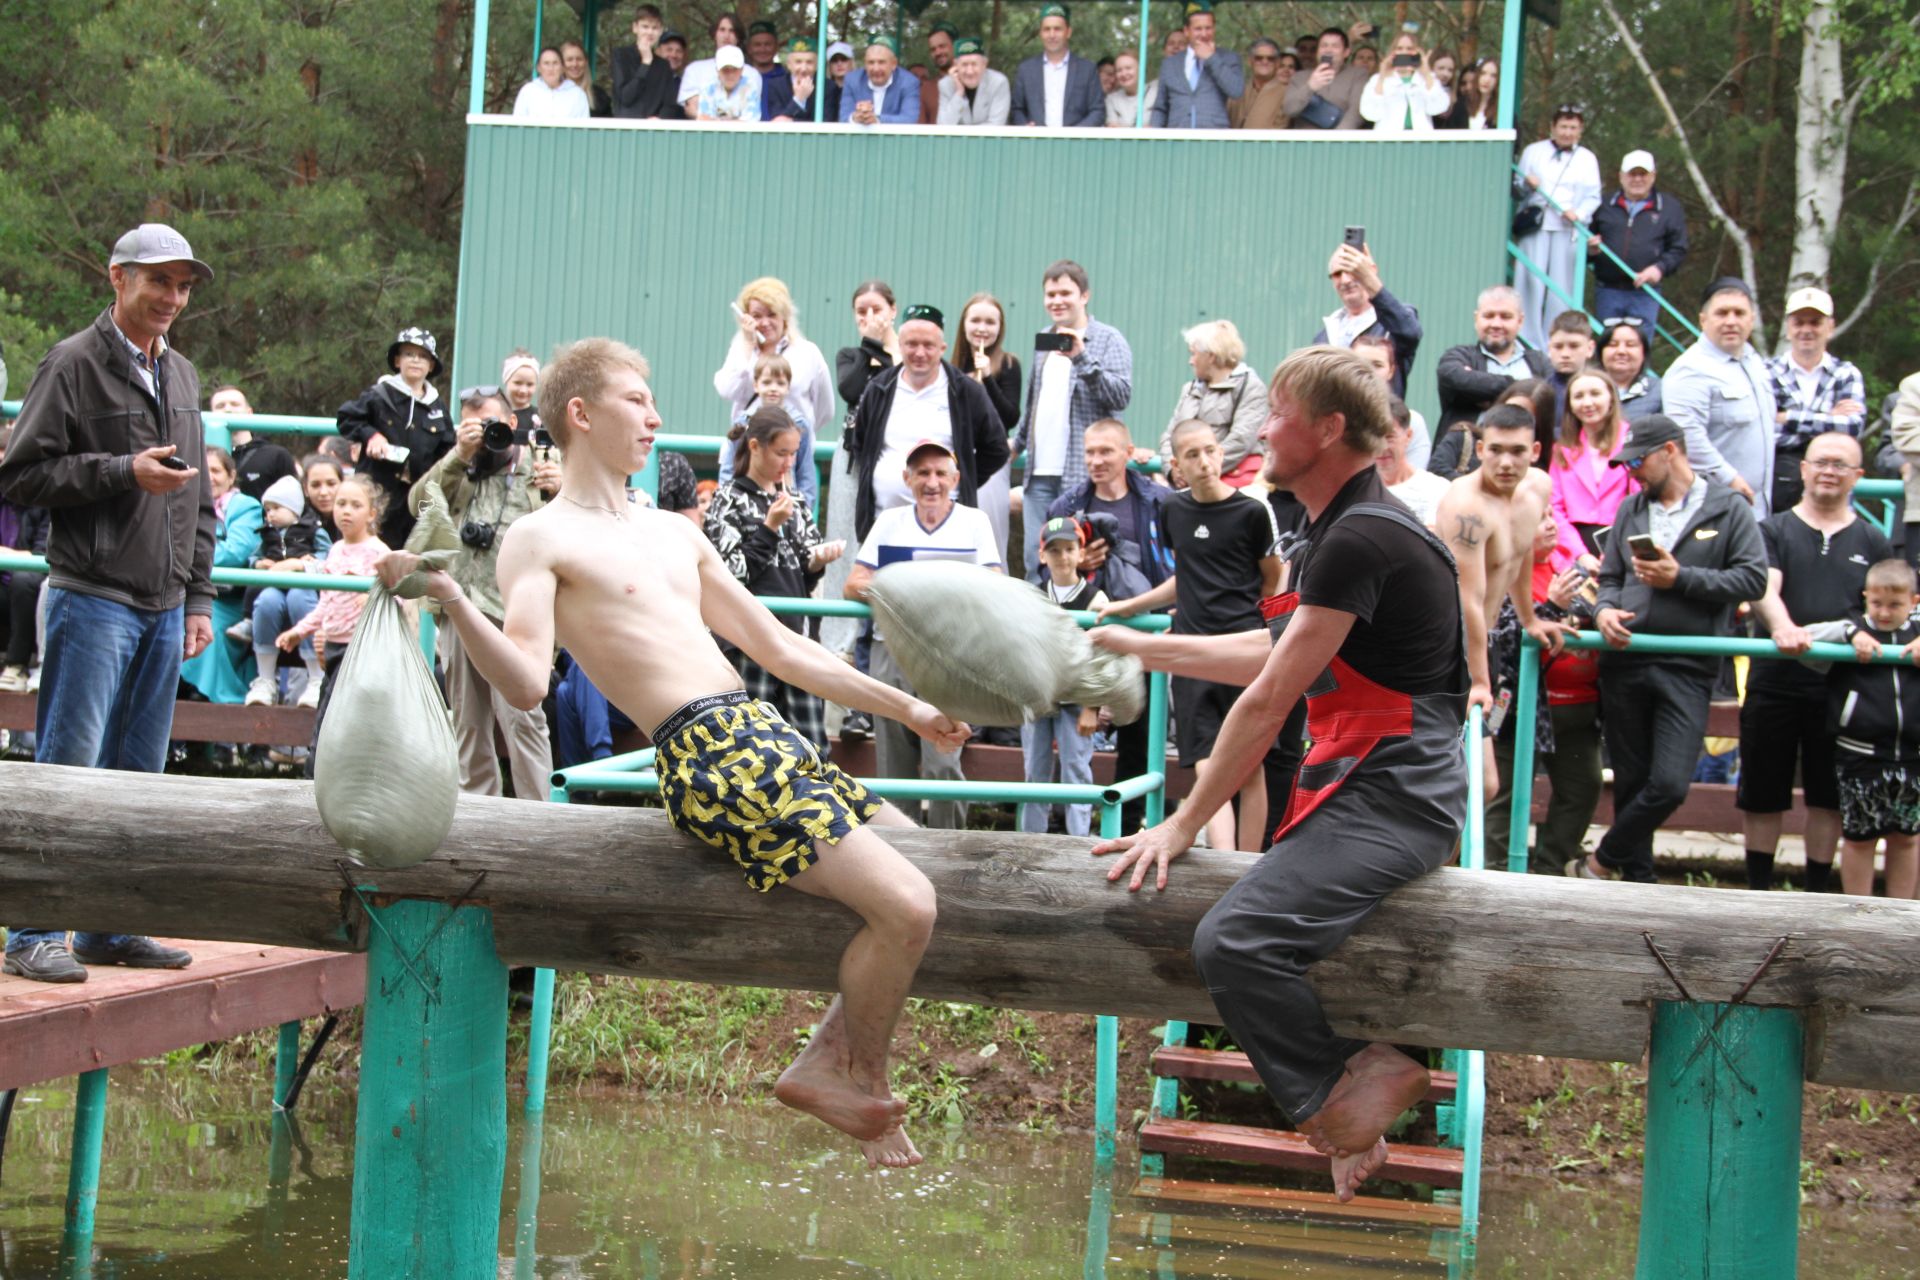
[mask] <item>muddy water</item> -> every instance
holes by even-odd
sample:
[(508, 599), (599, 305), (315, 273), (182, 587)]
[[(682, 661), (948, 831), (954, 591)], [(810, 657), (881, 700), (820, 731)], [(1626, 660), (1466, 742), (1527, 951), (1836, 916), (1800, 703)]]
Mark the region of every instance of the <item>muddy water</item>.
[[(1622, 1277), (1632, 1275), (1637, 1193), (1618, 1187), (1576, 1189), (1546, 1179), (1487, 1186), (1481, 1244), (1471, 1271), (1448, 1259), (1448, 1243), (1418, 1232), (1370, 1231), (1223, 1212), (1159, 1213), (1129, 1196), (1135, 1158), (1124, 1147), (1110, 1182), (1099, 1178), (1087, 1138), (999, 1131), (937, 1131), (918, 1135), (930, 1163), (918, 1171), (875, 1175), (813, 1124), (758, 1105), (681, 1107), (565, 1095), (553, 1098), (540, 1133), (540, 1178), (530, 1244), (520, 1167), (531, 1133), (517, 1118), (501, 1217), (501, 1277), (765, 1277), (794, 1280), (822, 1277), (1197, 1277), (1344, 1276)], [(351, 1184), (351, 1104), (343, 1095), (310, 1095), (276, 1177), (273, 1132), (258, 1088), (200, 1082), (156, 1088), (130, 1073), (114, 1080), (91, 1274), (101, 1280), (240, 1280), (345, 1276)], [(0, 1181), (0, 1280), (76, 1275), (59, 1257), (71, 1095), (63, 1089), (26, 1090), (16, 1112)], [(1832, 1280), (1920, 1275), (1920, 1223), (1909, 1210), (1807, 1212), (1803, 1217), (1802, 1275)]]

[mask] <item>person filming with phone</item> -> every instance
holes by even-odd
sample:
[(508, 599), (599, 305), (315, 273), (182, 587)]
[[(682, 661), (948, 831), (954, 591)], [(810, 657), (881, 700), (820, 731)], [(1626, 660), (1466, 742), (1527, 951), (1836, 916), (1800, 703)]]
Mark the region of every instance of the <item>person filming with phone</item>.
[(1684, 431), (1665, 415), (1650, 415), (1637, 424), (1610, 464), (1630, 470), (1642, 488), (1621, 503), (1606, 541), (1595, 622), (1612, 651), (1601, 655), (1599, 679), (1606, 738), (1614, 771), (1614, 823), (1593, 852), (1575, 864), (1580, 876), (1653, 883), (1653, 834), (1684, 801), (1706, 727), (1719, 658), (1624, 652), (1635, 632), (1672, 636), (1725, 636), (1737, 605), (1763, 597), (1768, 583), (1765, 547), (1751, 506), (1732, 489), (1697, 472), (1688, 460)]
[[(477, 608), (498, 625), (506, 611), (495, 573), (499, 550), (508, 526), (550, 500), (560, 490), (560, 467), (553, 441), (543, 427), (516, 432), (512, 411), (500, 387), (486, 386), (460, 391), (454, 446), (409, 489), (409, 512), (417, 518), (436, 488), (444, 497), (462, 546), (448, 571)], [(516, 709), (484, 679), (470, 661), (454, 626), (438, 629), (439, 652), (460, 755), (461, 789), (468, 794), (501, 796), (502, 782), (496, 748), (496, 725), (507, 746), (515, 799), (545, 801), (553, 766), (549, 731), (542, 708)]]

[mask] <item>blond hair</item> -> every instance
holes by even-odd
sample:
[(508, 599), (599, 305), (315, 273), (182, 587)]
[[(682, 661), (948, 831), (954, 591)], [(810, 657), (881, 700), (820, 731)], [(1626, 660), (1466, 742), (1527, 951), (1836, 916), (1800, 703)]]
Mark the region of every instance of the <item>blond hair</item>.
[(1207, 354), (1216, 365), (1230, 370), (1238, 366), (1244, 359), (1246, 352), (1245, 343), (1235, 325), (1230, 320), (1220, 319), (1199, 324), (1182, 330), (1182, 338), (1189, 349)]
[(748, 312), (751, 303), (758, 302), (783, 321), (788, 336), (797, 341), (802, 337), (797, 322), (797, 310), (788, 287), (780, 279), (768, 276), (755, 279), (743, 286), (734, 303), (743, 312)]
[(1336, 413), (1344, 416), (1343, 442), (1348, 449), (1373, 457), (1385, 449), (1392, 426), (1387, 389), (1365, 359), (1339, 347), (1324, 345), (1297, 349), (1278, 366), (1271, 381), (1272, 388), (1289, 396), (1314, 420)]
[(543, 425), (563, 450), (571, 442), (565, 409), (575, 399), (590, 403), (601, 395), (611, 375), (618, 370), (630, 370), (644, 379), (650, 379), (650, 368), (644, 356), (627, 344), (608, 338), (589, 338), (560, 347), (540, 374), (536, 395), (536, 404)]

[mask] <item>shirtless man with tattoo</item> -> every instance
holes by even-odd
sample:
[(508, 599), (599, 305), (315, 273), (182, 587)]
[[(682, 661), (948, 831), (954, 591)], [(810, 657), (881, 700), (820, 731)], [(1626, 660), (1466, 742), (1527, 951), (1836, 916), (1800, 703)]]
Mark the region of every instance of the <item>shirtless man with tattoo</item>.
[[(1476, 425), (1478, 469), (1453, 481), (1437, 507), (1434, 525), (1456, 560), (1471, 682), (1469, 704), (1490, 713), (1493, 705), (1488, 639), (1504, 598), (1511, 600), (1527, 631), (1553, 652), (1559, 652), (1563, 633), (1556, 625), (1534, 617), (1531, 595), (1532, 550), (1535, 534), (1551, 502), (1549, 475), (1533, 466), (1539, 451), (1533, 415), (1517, 405), (1500, 405), (1483, 412)], [(1499, 782), (1493, 751), (1484, 752), (1489, 797), (1497, 793)]]
[[(731, 855), (756, 891), (782, 885), (842, 903), (864, 920), (839, 962), (840, 991), (803, 1053), (777, 1081), (775, 1096), (857, 1139), (871, 1167), (906, 1167), (922, 1160), (901, 1126), (906, 1106), (889, 1091), (887, 1064), (891, 1036), (935, 921), (931, 883), (871, 828), (912, 824), (814, 751), (770, 706), (749, 698), (713, 636), (724, 636), (784, 683), (907, 725), (943, 749), (957, 749), (970, 732), (926, 703), (865, 676), (782, 624), (736, 581), (699, 528), (677, 515), (629, 505), (626, 478), (643, 467), (661, 423), (640, 354), (615, 340), (589, 339), (564, 347), (540, 377), (539, 413), (564, 453), (558, 499), (514, 523), (504, 536), (497, 571), (506, 617), (497, 628), (443, 571), (429, 574), (426, 587), (483, 677), (515, 706), (531, 710), (545, 695), (557, 638), (614, 705), (652, 731), (666, 812), (677, 829)], [(418, 567), (418, 556), (395, 550), (377, 565), (382, 581), (394, 585)]]

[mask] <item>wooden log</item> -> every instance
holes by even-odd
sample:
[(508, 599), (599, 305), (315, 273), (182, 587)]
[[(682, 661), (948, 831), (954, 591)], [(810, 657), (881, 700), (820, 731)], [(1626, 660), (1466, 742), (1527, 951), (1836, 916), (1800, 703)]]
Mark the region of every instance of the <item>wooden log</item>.
[[(1807, 1078), (1832, 1085), (1920, 1090), (1920, 904), (1882, 899), (1617, 884), (1448, 869), (1399, 890), (1314, 976), (1333, 1023), (1342, 1033), (1401, 1043), (1638, 1062), (1646, 1048), (1651, 1004), (1681, 997), (1647, 942), (1650, 935), (1695, 1000), (1730, 1001), (1752, 980), (1748, 1002), (1808, 1011)], [(846, 910), (796, 892), (751, 893), (726, 857), (672, 832), (659, 811), (463, 798), (443, 854), (405, 871), (352, 870), (356, 882), (378, 884), (382, 898), (458, 899), (482, 870), (472, 902), (492, 909), (498, 950), (507, 963), (730, 984), (832, 989), (837, 956), (856, 925)], [(337, 865), (343, 856), (319, 823), (308, 783), (201, 779), (0, 763), (0, 917), (7, 921), (341, 950), (362, 949), (365, 926)], [(1027, 1009), (1218, 1021), (1190, 960), (1190, 935), (1206, 909), (1253, 861), (1249, 855), (1197, 851), (1176, 865), (1167, 892), (1131, 894), (1106, 882), (1084, 839), (916, 830), (888, 834), (938, 889), (941, 921), (914, 990), (924, 996)], [(1781, 951), (1755, 980), (1776, 941)]]

